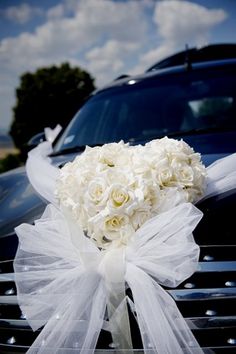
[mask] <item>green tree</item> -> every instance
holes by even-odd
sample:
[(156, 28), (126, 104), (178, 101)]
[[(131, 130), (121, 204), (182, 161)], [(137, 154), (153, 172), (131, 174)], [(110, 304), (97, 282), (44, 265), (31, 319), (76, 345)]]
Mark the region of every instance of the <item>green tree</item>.
[(211, 98), (204, 98), (199, 106), (198, 111), (199, 116), (211, 116), (213, 117), (228, 111), (231, 107), (232, 103), (229, 97), (213, 97)]
[(19, 86), (16, 90), (16, 106), (13, 108), (14, 116), (13, 122), (10, 129), (10, 133), (17, 147), (23, 152), (24, 146), (31, 137), (39, 132), (43, 131), (44, 127), (49, 127), (54, 128), (58, 123), (65, 127), (84, 102), (87, 97), (94, 89), (94, 80), (89, 73), (78, 67), (72, 69), (68, 63), (64, 63), (60, 66), (53, 66), (39, 69), (34, 73), (26, 73), (21, 76)]

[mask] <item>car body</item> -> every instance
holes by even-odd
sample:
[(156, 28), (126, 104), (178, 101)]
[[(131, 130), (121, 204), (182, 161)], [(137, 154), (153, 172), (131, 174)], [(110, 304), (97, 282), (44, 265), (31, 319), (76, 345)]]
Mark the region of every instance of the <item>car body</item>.
[[(93, 93), (54, 145), (54, 151), (51, 157), (53, 165), (62, 166), (83, 151), (86, 145), (95, 146), (123, 139), (131, 144), (143, 144), (150, 140), (164, 136), (183, 139), (202, 155), (203, 162), (208, 165), (216, 160), (236, 151), (236, 59), (231, 58), (212, 62), (194, 63), (190, 66), (181, 65), (174, 67), (151, 71), (139, 76), (122, 78)], [(204, 212), (204, 216), (194, 233), (195, 239), (201, 249), (199, 268), (195, 274), (175, 289), (166, 289), (174, 299), (197, 339), (204, 350), (211, 350), (211, 353), (236, 353), (236, 250), (234, 216), (236, 208), (236, 188), (228, 192), (205, 200), (197, 205)], [(17, 305), (16, 292), (13, 280), (12, 263), (17, 247), (17, 238), (13, 228), (24, 222), (31, 223), (41, 216), (46, 204), (33, 190), (27, 179), (24, 168), (20, 168), (0, 175), (0, 262), (0, 341), (0, 353), (15, 353), (24, 352), (30, 345), (37, 334), (31, 331)], [(97, 346), (108, 350), (111, 339), (106, 333), (102, 333)], [(132, 322), (135, 347), (139, 348), (141, 344), (134, 321)]]

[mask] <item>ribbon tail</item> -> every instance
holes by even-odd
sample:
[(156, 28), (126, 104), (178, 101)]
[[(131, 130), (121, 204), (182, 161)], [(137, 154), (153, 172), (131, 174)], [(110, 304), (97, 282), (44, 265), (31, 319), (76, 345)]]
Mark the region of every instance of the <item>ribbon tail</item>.
[(124, 255), (124, 250), (121, 248), (117, 249), (113, 249), (106, 253), (100, 266), (100, 271), (102, 272), (105, 282), (107, 297), (107, 306), (109, 321), (109, 330), (110, 330), (115, 348), (122, 350), (122, 353), (131, 353), (132, 348), (132, 343), (129, 319), (125, 289), (125, 269), (126, 265)]
[[(132, 346), (132, 342), (130, 330), (130, 326), (128, 313), (126, 296), (124, 291), (124, 294), (119, 294), (118, 297), (108, 296), (107, 301), (107, 305), (109, 320), (109, 328), (113, 339), (114, 347), (122, 351), (122, 353), (131, 353)], [(122, 298), (121, 302), (120, 302), (121, 296)], [(120, 304), (117, 306), (118, 302)]]
[(103, 281), (99, 275), (92, 272), (84, 272), (82, 276), (71, 284), (71, 294), (66, 294), (62, 302), (47, 323), (26, 354), (68, 354), (77, 353), (90, 354), (94, 353), (99, 335), (103, 325), (106, 305), (106, 294)]
[(174, 301), (169, 294), (164, 291), (159, 284), (154, 281), (151, 277), (139, 268), (128, 262), (126, 273), (126, 279), (131, 289), (133, 295), (138, 322), (142, 338), (144, 350), (145, 353), (186, 354), (202, 354), (203, 352), (199, 345), (178, 309)]

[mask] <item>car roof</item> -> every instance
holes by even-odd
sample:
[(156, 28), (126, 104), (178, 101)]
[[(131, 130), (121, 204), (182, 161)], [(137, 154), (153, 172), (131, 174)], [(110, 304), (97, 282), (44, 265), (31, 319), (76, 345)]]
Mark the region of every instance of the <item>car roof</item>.
[(146, 72), (150, 71), (168, 67), (171, 67), (188, 63), (204, 62), (225, 59), (236, 58), (236, 43), (226, 43), (222, 44), (211, 44), (206, 46), (189, 48), (187, 44), (184, 51), (179, 52), (167, 57), (151, 66)]
[(179, 65), (148, 71), (139, 75), (131, 76), (126, 75), (122, 75), (121, 79), (117, 79), (107, 84), (103, 87), (98, 89), (93, 92), (93, 95), (114, 88), (135, 84), (139, 82), (142, 82), (164, 76), (171, 76), (174, 74), (182, 74), (187, 73), (192, 71), (203, 70), (210, 70), (208, 69), (219, 70), (217, 69), (236, 67), (236, 58), (231, 58), (233, 59), (212, 60), (211, 61), (197, 62)]

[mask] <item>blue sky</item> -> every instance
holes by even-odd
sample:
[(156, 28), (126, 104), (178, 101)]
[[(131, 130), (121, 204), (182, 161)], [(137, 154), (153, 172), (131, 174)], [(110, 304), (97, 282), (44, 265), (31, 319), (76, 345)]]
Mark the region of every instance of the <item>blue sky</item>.
[(236, 0), (197, 0), (191, 1), (177, 0), (41, 0), (0, 0), (0, 129), (8, 130), (12, 117), (12, 108), (15, 103), (15, 89), (19, 84), (19, 76), (26, 71), (34, 72), (38, 67), (61, 63), (67, 61), (73, 66), (79, 65), (90, 72), (96, 80), (96, 85), (100, 86), (120, 75), (125, 73), (134, 74), (142, 72), (152, 64), (170, 54), (184, 49), (186, 42), (191, 46), (200, 46), (211, 43), (236, 42)]

